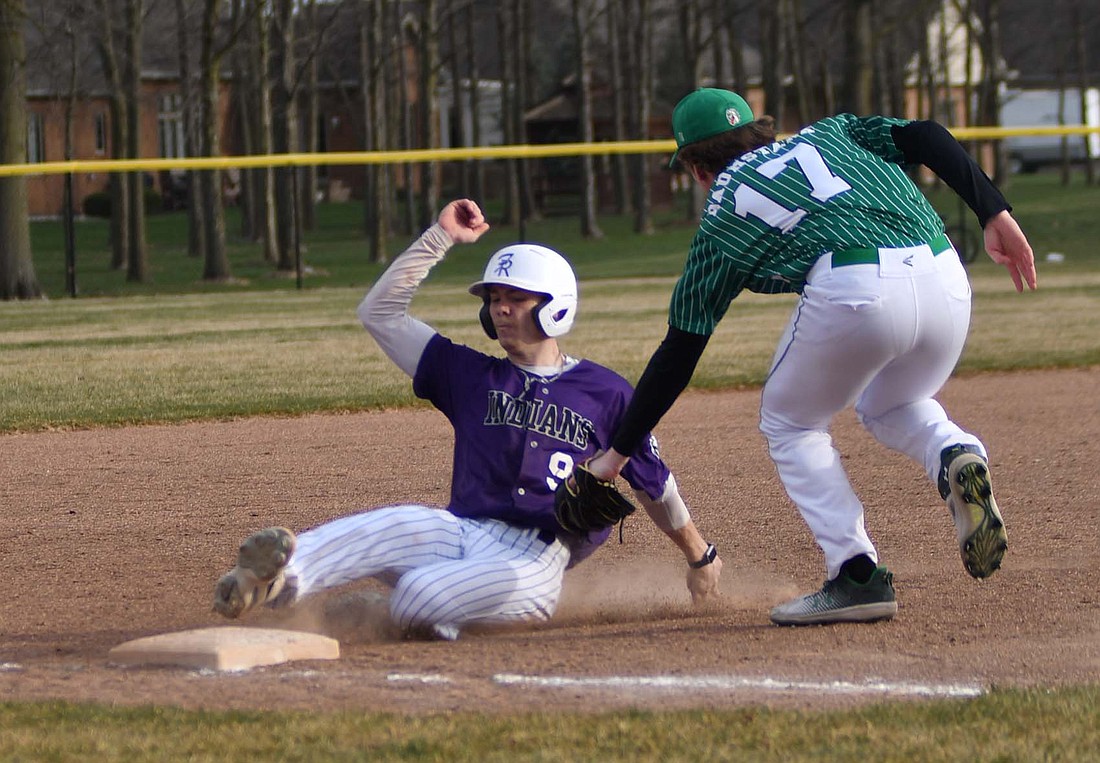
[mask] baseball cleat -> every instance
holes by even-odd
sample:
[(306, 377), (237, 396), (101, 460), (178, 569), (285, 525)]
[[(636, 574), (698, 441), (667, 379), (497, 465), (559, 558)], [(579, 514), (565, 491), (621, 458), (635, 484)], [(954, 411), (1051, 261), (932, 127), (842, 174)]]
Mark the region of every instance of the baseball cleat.
[(993, 495), (988, 465), (983, 457), (969, 448), (958, 446), (945, 450), (942, 458), (945, 467), (947, 493), (944, 497), (955, 523), (961, 558), (968, 573), (975, 578), (984, 580), (1000, 568), (1007, 546), (1007, 535), (1003, 520)]
[(797, 598), (773, 608), (770, 614), (771, 621), (778, 625), (814, 625), (847, 622), (867, 622), (892, 619), (898, 610), (891, 574), (884, 566), (878, 566), (868, 582), (863, 584), (857, 583), (842, 573), (835, 578), (825, 582), (821, 590)]
[(213, 609), (227, 618), (237, 618), (254, 607), (271, 601), (281, 593), (285, 584), (284, 571), (296, 546), (296, 538), (293, 532), (283, 527), (270, 527), (252, 534), (240, 545), (236, 567), (220, 578), (216, 585), (213, 600)]

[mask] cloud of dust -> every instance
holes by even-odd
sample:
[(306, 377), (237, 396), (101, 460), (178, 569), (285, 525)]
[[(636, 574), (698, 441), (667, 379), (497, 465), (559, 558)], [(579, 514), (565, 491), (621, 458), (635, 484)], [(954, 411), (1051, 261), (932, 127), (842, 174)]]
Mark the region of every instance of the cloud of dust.
[(593, 565), (581, 566), (567, 573), (562, 596), (554, 623), (630, 621), (704, 612), (718, 613), (750, 609), (769, 609), (778, 603), (799, 594), (797, 587), (790, 579), (754, 569), (737, 569), (728, 564), (723, 567), (718, 599), (704, 605), (702, 610), (693, 607), (686, 581), (686, 568), (679, 564), (658, 564), (640, 561), (617, 565), (611, 569)]

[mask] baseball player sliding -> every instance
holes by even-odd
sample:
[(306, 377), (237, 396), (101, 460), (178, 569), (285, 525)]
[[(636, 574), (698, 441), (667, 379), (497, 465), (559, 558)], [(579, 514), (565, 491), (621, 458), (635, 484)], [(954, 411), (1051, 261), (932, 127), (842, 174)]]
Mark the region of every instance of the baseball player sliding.
[(1001, 193), (946, 129), (936, 123), (844, 114), (817, 121), (789, 139), (777, 141), (774, 119), (756, 119), (746, 101), (731, 91), (707, 88), (689, 94), (674, 108), (673, 125), (680, 161), (709, 196), (671, 303), (668, 333), (647, 367), (609, 450), (588, 465), (595, 478), (611, 480), (687, 385), (710, 336), (736, 296), (744, 289), (764, 293), (794, 292), (802, 295), (778, 346), (762, 395), (760, 424), (782, 483), (824, 552), (828, 578), (820, 590), (774, 607), (770, 617), (776, 624), (805, 624), (892, 618), (897, 610), (892, 574), (881, 564), (865, 528), (863, 506), (853, 491), (827, 430), (834, 415), (853, 403), (863, 425), (880, 442), (915, 459), (937, 486), (953, 517), (964, 568), (975, 578), (986, 578), (1000, 567), (1007, 545), (1006, 529), (992, 491), (984, 443), (952, 422), (933, 396), (942, 388), (958, 360), (968, 332), (971, 292), (967, 275), (936, 213), (902, 167), (924, 163), (967, 202), (984, 228), (986, 249), (994, 261), (1007, 267), (1018, 291), (1037, 288), (1033, 253)]
[[(490, 228), (477, 204), (467, 199), (446, 205), (435, 223), (390, 265), (361, 302), (357, 315), (384, 352), (412, 381), (415, 394), (428, 400), (448, 418), (455, 432), (450, 503), (443, 509), (419, 505), (390, 506), (345, 516), (298, 534), (281, 527), (268, 527), (243, 540), (236, 564), (215, 586), (213, 609), (233, 619), (259, 605), (283, 606), (318, 592), (356, 580), (376, 577), (394, 586), (388, 602), (392, 622), (405, 633), (452, 640), (468, 625), (548, 620), (557, 608), (565, 570), (589, 556), (611, 534), (608, 526), (588, 532), (565, 531), (555, 516), (555, 490), (574, 468), (608, 445), (633, 392), (625, 379), (599, 364), (565, 355), (557, 340), (571, 329), (579, 304), (574, 270), (560, 254), (543, 246), (518, 243), (495, 252), (470, 292), (481, 299), (480, 322), (488, 335), (499, 342), (507, 357), (494, 357), (455, 343), (407, 313), (418, 286), (454, 243), (474, 243)], [(642, 506), (688, 560), (687, 585), (694, 602), (716, 595), (722, 561), (698, 532), (652, 435), (641, 437), (623, 474)]]

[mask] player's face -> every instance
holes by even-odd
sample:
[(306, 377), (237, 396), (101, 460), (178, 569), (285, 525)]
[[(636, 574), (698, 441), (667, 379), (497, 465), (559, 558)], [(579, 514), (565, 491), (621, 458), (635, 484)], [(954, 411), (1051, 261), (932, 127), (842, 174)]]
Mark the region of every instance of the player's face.
[(538, 328), (532, 314), (544, 297), (521, 289), (499, 285), (488, 286), (490, 316), (497, 333), (499, 342), (506, 351), (512, 352), (544, 342), (546, 338)]

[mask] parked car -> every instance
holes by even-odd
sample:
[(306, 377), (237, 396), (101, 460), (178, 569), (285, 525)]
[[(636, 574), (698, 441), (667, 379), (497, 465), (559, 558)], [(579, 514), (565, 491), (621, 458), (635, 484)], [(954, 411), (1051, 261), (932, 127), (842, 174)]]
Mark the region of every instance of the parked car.
[[(1002, 127), (1038, 127), (1080, 125), (1100, 126), (1100, 90), (1091, 88), (1086, 91), (1086, 120), (1081, 120), (1081, 106), (1078, 88), (1067, 88), (1062, 96), (1059, 90), (1052, 89), (1030, 90), (1008, 90), (1003, 94), (1000, 118)], [(1035, 172), (1043, 167), (1061, 163), (1063, 138), (1071, 163), (1081, 163), (1088, 159), (1100, 159), (1100, 135), (1093, 133), (1086, 135), (1027, 135), (1004, 138), (1010, 172)]]

